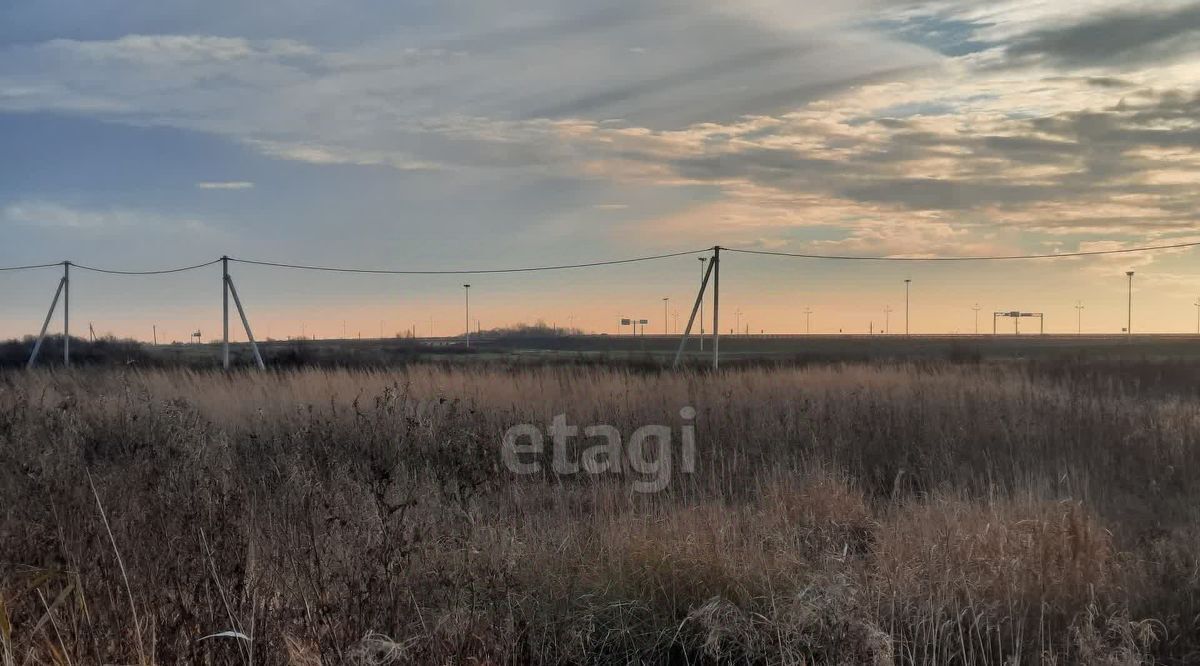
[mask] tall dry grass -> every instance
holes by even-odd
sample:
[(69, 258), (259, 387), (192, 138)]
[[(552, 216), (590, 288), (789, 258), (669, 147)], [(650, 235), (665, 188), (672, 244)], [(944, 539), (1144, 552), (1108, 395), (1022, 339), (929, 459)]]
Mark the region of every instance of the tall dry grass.
[[(1193, 663), (1200, 658), (1200, 401), (1149, 383), (1130, 384), (1087, 372), (1049, 375), (1015, 366), (841, 366), (739, 370), (723, 373), (636, 373), (618, 369), (416, 365), (397, 371), (315, 370), (258, 374), (169, 371), (0, 374), (0, 663), (502, 663), (713, 662), (877, 664)], [(499, 445), (507, 427), (566, 413), (573, 424), (611, 423), (626, 435), (645, 424), (681, 425), (679, 408), (696, 407), (697, 473), (675, 475), (664, 492), (642, 496), (621, 476), (513, 476), (500, 464)]]

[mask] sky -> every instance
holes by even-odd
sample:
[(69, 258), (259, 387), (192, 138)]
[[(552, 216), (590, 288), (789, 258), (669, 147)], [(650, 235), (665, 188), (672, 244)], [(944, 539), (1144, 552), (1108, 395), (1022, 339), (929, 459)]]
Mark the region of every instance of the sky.
[[(688, 0), (590, 1), (374, 0), (177, 1), (7, 0), (0, 7), (0, 266), (63, 261), (126, 270), (171, 268), (228, 256), (278, 262), (408, 270), (501, 268), (621, 259), (713, 247), (821, 254), (921, 257), (1089, 251), (1198, 241), (1200, 149), (1200, 4), (1170, 1), (876, 0)], [(976, 305), (986, 332), (992, 310), (1045, 312), (1047, 332), (1116, 332), (1126, 325), (1129, 269), (1133, 271), (1134, 332), (1195, 332), (1200, 324), (1200, 252), (1182, 251), (996, 263), (836, 262), (727, 253), (721, 264), (722, 327), (769, 332), (862, 333), (902, 327), (907, 279), (913, 333), (973, 333)], [(620, 317), (648, 318), (648, 332), (673, 331), (694, 300), (701, 265), (697, 255), (577, 271), (469, 276), (338, 275), (234, 264), (230, 269), (258, 337), (458, 334), (465, 326), (463, 282), (471, 283), (471, 318), (485, 328), (538, 321), (615, 334)], [(215, 267), (153, 278), (73, 271), (70, 296), (74, 329), (161, 341), (220, 336), (220, 269)], [(58, 268), (0, 273), (0, 338), (36, 333), (58, 281)]]

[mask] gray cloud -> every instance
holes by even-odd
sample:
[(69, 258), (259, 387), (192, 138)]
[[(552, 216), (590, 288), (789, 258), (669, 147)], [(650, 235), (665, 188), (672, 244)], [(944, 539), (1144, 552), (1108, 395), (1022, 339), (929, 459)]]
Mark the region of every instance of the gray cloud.
[(964, 210), (997, 205), (1006, 206), (1027, 204), (1048, 199), (1060, 193), (1053, 185), (1029, 185), (957, 179), (880, 178), (866, 184), (846, 186), (838, 191), (838, 195), (861, 202), (885, 203), (898, 204), (911, 209)]
[(1018, 63), (1030, 60), (1039, 60), (1066, 67), (1105, 65), (1119, 67), (1131, 67), (1192, 52), (1197, 49), (1196, 31), (1200, 31), (1200, 3), (1156, 12), (1152, 8), (1140, 7), (1135, 11), (1123, 11), (1094, 18), (1068, 27), (1038, 30), (1020, 37), (1006, 48), (1007, 55)]
[[(830, 141), (806, 134), (803, 128), (774, 122), (752, 132), (730, 134), (733, 140), (667, 161), (674, 174), (689, 181), (716, 184), (735, 196), (759, 197), (768, 205), (803, 205), (804, 195), (847, 204), (959, 216), (1003, 211), (1024, 228), (1063, 233), (1073, 230), (1133, 229), (1167, 232), (1194, 226), (1199, 210), (1187, 172), (1200, 179), (1200, 166), (1176, 157), (1179, 151), (1190, 154), (1200, 147), (1200, 115), (1188, 113), (1200, 106), (1200, 97), (1170, 92), (1155, 96), (1141, 95), (1142, 104), (1121, 103), (1098, 111), (1061, 113), (1036, 119), (1009, 119), (989, 132), (966, 133), (953, 125), (884, 118), (862, 133), (841, 135), (832, 151)], [(640, 158), (652, 162), (661, 158), (650, 152)], [(944, 176), (913, 176), (932, 170)], [(1162, 127), (1163, 120), (1171, 122), (1172, 129)], [(1156, 175), (1174, 173), (1164, 181)]]
[(627, 128), (680, 129), (695, 123), (727, 123), (744, 116), (783, 113), (816, 99), (938, 62), (935, 55), (921, 48), (848, 27), (857, 3), (791, 3), (780, 0), (754, 0), (734, 7), (718, 1), (651, 0), (640, 4), (605, 0), (581, 6), (549, 0), (523, 0), (502, 10), (481, 0), (468, 0), (440, 7), (425, 30), (412, 31), (398, 25), (395, 34), (368, 39), (338, 51), (294, 40), (194, 35), (132, 35), (106, 40), (63, 39), (0, 48), (0, 111), (48, 111), (78, 113), (129, 124), (169, 126), (224, 135), (260, 148), (270, 156), (329, 164), (365, 164), (427, 169), (512, 168), (562, 169), (562, 164), (588, 159), (548, 121), (598, 122), (618, 118)]

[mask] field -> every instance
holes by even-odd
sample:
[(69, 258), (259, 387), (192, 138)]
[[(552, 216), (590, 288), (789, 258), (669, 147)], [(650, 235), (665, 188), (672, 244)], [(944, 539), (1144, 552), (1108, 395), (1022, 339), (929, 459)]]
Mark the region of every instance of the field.
[[(794, 364), (840, 362), (912, 361), (1095, 360), (1200, 360), (1200, 336), (1175, 334), (1141, 335), (876, 335), (724, 335), (720, 341), (722, 362), (728, 365), (764, 362)], [(483, 336), (473, 336), (469, 348), (463, 338), (310, 339), (260, 341), (261, 354), (271, 367), (356, 367), (375, 368), (428, 360), (579, 363), (637, 365), (652, 367), (670, 365), (679, 346), (679, 336), (551, 334), (550, 329), (533, 329), (515, 333), (484, 332)], [(74, 363), (166, 367), (212, 368), (220, 364), (220, 343), (151, 345), (128, 340), (103, 338), (93, 342), (73, 338), (71, 347)], [(33, 338), (0, 342), (0, 367), (23, 367), (33, 346)], [(702, 352), (696, 339), (690, 339), (682, 356), (683, 362), (696, 367), (711, 367), (712, 340), (706, 338)], [(61, 336), (49, 336), (42, 350), (39, 363), (45, 367), (62, 364)], [(231, 342), (231, 359), (234, 366), (252, 367), (255, 361), (247, 343)]]
[[(1200, 363), (1148, 354), (993, 361), (985, 354), (951, 354), (949, 345), (918, 361), (866, 360), (666, 371), (644, 364), (410, 362), (394, 368), (305, 368), (225, 373), (181, 368), (93, 368), (0, 373), (0, 663), (252, 663), (281, 664), (492, 663), (1089, 664), (1198, 663), (1200, 648)], [(611, 425), (622, 441), (615, 455), (588, 458), (602, 429), (553, 441), (559, 414), (576, 427)], [(512, 449), (511, 428), (524, 423), (546, 434), (541, 452)], [(657, 424), (660, 446), (636, 449), (637, 430)], [(512, 456), (538, 470), (515, 473)], [(605, 464), (572, 472), (580, 459)]]

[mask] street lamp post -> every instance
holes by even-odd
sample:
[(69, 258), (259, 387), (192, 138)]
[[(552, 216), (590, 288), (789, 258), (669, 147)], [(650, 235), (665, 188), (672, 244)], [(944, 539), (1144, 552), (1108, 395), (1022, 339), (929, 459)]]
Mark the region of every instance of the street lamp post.
[(912, 280), (910, 279), (905, 279), (905, 333), (907, 337), (910, 333), (909, 318), (910, 307), (909, 309), (910, 297), (910, 287)]
[(1127, 339), (1131, 340), (1132, 332), (1132, 279), (1134, 275), (1134, 271), (1127, 271), (1126, 274), (1128, 278), (1127, 316)]
[(470, 349), (470, 322), (469, 297), (469, 290), (471, 286), (470, 284), (463, 284), (465, 297), (465, 333), (466, 347)]

